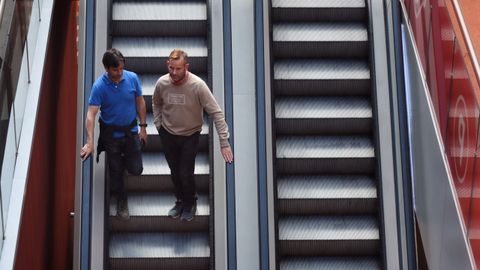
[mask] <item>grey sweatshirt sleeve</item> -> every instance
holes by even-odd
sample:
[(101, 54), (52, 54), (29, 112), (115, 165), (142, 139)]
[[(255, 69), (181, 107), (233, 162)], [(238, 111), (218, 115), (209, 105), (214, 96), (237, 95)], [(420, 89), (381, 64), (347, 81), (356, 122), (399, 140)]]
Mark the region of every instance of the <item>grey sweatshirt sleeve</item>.
[(228, 141), (229, 136), (228, 127), (227, 123), (226, 123), (224, 114), (208, 87), (205, 83), (202, 83), (199, 90), (199, 95), (200, 101), (204, 109), (208, 114), (213, 121), (219, 136), (220, 144), (221, 147), (229, 147), (230, 145)]
[(161, 91), (159, 81), (158, 80), (156, 84), (154, 92), (152, 98), (152, 107), (154, 119), (154, 123), (158, 131), (159, 128), (160, 129), (162, 122), (162, 106)]

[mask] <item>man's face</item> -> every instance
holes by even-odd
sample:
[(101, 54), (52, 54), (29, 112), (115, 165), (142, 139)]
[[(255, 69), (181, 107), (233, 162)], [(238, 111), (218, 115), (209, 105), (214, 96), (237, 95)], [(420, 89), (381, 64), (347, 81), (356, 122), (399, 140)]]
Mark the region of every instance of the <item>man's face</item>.
[(167, 61), (167, 65), (169, 73), (170, 76), (173, 82), (177, 83), (183, 80), (188, 70), (189, 65), (182, 59), (179, 59), (175, 60), (171, 60)]
[(123, 73), (124, 64), (121, 61), (117, 67), (110, 67), (106, 69), (108, 76), (113, 82), (117, 82), (117, 83), (121, 80)]

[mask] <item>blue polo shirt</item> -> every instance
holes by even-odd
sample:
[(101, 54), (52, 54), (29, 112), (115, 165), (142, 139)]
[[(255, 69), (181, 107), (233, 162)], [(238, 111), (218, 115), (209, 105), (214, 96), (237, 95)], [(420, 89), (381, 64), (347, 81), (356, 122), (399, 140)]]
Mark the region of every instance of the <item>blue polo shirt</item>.
[[(142, 95), (141, 83), (138, 77), (135, 73), (125, 70), (123, 70), (123, 75), (121, 80), (118, 85), (112, 82), (108, 77), (107, 73), (105, 73), (97, 79), (93, 85), (89, 101), (89, 105), (100, 107), (100, 117), (105, 124), (110, 125), (127, 126), (137, 117), (136, 102), (136, 98)], [(114, 132), (113, 137), (118, 138), (125, 136), (124, 132)], [(136, 126), (130, 131), (137, 133), (139, 128)]]

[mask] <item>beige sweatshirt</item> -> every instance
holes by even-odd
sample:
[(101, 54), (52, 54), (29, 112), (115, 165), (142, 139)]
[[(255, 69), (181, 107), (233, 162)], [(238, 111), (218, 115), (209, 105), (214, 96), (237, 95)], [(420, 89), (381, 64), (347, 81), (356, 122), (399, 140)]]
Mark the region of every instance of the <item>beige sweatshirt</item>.
[(154, 123), (158, 130), (162, 126), (170, 133), (175, 135), (188, 136), (196, 132), (201, 131), (203, 122), (203, 110), (205, 110), (213, 121), (220, 139), (221, 148), (229, 146), (228, 137), (229, 139), (228, 127), (223, 113), (205, 82), (200, 78), (192, 73), (189, 73), (186, 81), (180, 85), (172, 85), (169, 74), (164, 75), (159, 78), (156, 84), (152, 100)]

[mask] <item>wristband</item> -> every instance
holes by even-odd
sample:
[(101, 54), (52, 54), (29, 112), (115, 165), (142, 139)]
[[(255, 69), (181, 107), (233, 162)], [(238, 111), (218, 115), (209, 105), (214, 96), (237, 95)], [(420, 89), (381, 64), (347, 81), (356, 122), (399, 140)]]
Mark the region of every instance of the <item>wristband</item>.
[(147, 126), (146, 122), (145, 124), (139, 124), (140, 127), (147, 127)]

